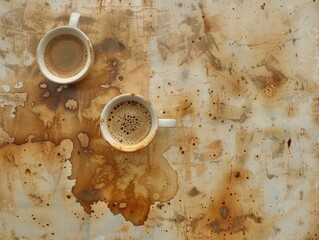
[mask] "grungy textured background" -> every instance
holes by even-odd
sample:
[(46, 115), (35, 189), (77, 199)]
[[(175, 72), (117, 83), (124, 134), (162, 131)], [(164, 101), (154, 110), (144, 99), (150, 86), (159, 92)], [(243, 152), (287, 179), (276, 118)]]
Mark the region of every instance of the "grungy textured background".
[[(319, 0), (231, 0), (227, 1), (219, 0), (123, 0), (35, 1), (0, 0), (0, 239), (199, 239), (295, 239), (310, 240), (319, 239), (319, 55)], [(137, 93), (149, 98), (162, 118), (177, 118), (177, 129), (161, 129), (150, 146), (136, 153), (123, 153), (113, 150), (103, 139), (99, 130), (99, 118), (102, 108), (113, 96), (129, 92)], [(43, 35), (52, 28), (67, 24), (70, 14), (75, 11), (81, 13), (81, 28), (91, 40), (96, 54), (96, 61), (92, 71), (82, 82), (67, 87), (48, 82), (39, 71), (35, 58), (37, 44)]]

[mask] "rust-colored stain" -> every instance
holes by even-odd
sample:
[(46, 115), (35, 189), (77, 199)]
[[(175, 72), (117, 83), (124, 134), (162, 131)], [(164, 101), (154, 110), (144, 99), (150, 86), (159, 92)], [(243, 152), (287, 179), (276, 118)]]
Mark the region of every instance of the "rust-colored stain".
[[(43, 2), (32, 0), (17, 4), (10, 1), (1, 2), (0, 25), (0, 177), (0, 239), (319, 239), (318, 179), (319, 173), (318, 129), (319, 117), (318, 73), (319, 29), (319, 5), (318, 1), (199, 1), (163, 1), (159, 0), (127, 1), (87, 1)], [(171, 129), (159, 129), (153, 142), (145, 149), (132, 153), (125, 153), (115, 150), (102, 138), (99, 128), (100, 113), (107, 102), (121, 93), (136, 93), (144, 96), (152, 103), (160, 118), (176, 118), (178, 127)], [(49, 82), (40, 72), (36, 62), (36, 48), (41, 37), (52, 28), (68, 24), (69, 16), (74, 11), (81, 13), (80, 28), (91, 40), (95, 53), (95, 63), (93, 69), (83, 81), (67, 86)]]
[[(99, 148), (93, 147), (89, 149), (95, 154), (89, 154), (78, 151), (75, 155), (73, 161), (73, 172), (70, 178), (76, 180), (76, 183), (72, 190), (72, 192), (88, 214), (91, 214), (92, 210), (91, 205), (99, 201), (106, 202), (112, 213), (123, 215), (126, 220), (130, 221), (135, 225), (141, 225), (146, 221), (150, 210), (150, 206), (156, 202), (164, 202), (169, 200), (174, 197), (178, 188), (176, 174), (165, 161), (162, 157), (156, 157), (162, 154), (160, 148), (153, 143), (148, 150), (143, 150), (136, 153), (121, 153), (111, 149), (103, 143), (94, 143), (95, 146), (99, 146)], [(152, 151), (152, 158), (148, 153)]]

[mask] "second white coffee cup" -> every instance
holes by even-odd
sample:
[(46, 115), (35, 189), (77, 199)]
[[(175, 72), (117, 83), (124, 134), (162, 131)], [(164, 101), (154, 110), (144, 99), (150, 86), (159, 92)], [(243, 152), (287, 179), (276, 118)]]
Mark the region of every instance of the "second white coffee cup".
[(69, 24), (68, 26), (63, 26), (55, 28), (48, 32), (39, 42), (37, 50), (37, 60), (41, 73), (49, 80), (61, 84), (70, 84), (82, 80), (90, 71), (94, 63), (94, 51), (89, 39), (79, 28), (80, 13), (72, 13), (70, 17)]
[(142, 96), (134, 94), (123, 94), (114, 98), (109, 102), (107, 103), (102, 112), (100, 120), (100, 128), (103, 136), (108, 143), (115, 148), (121, 151), (127, 152), (131, 152), (139, 150), (147, 146), (154, 138), (159, 127), (171, 128), (176, 126), (176, 119), (159, 119), (156, 111), (152, 105)]

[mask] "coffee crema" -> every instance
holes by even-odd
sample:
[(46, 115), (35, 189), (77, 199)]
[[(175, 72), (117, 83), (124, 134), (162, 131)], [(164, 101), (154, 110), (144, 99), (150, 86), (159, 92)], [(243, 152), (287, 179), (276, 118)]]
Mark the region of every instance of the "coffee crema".
[(107, 123), (107, 127), (110, 134), (115, 140), (124, 145), (132, 145), (137, 144), (145, 139), (149, 133), (151, 129), (152, 125), (152, 121), (151, 114), (147, 108), (142, 104), (136, 101), (126, 100), (114, 106), (110, 110), (108, 114)]
[(87, 58), (87, 53), (85, 45), (79, 38), (70, 34), (61, 34), (61, 35), (54, 37), (47, 45), (44, 51), (44, 58), (45, 64), (48, 70), (54, 75), (64, 78), (68, 78), (74, 76), (80, 72), (85, 65)]

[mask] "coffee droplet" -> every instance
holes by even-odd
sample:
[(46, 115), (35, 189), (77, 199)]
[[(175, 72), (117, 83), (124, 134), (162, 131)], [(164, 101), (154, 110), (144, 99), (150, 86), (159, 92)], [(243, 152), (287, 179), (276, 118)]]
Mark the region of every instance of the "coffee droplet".
[(150, 131), (152, 126), (151, 121), (151, 115), (147, 108), (142, 104), (136, 101), (124, 101), (119, 104), (113, 107), (109, 114), (108, 119), (115, 119), (115, 121), (109, 121), (108, 128), (111, 136), (117, 141), (123, 144), (128, 145), (133, 145), (138, 143), (142, 141), (146, 138)]

